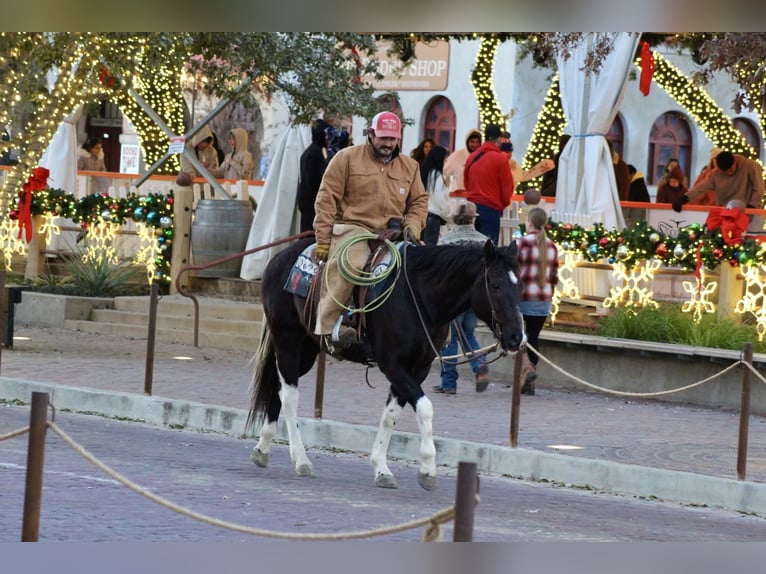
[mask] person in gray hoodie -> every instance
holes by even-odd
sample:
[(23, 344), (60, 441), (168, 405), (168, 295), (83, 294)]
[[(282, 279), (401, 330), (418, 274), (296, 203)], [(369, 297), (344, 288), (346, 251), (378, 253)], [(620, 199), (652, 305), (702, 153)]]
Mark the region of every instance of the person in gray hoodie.
[(228, 143), (230, 150), (226, 155), (223, 162), (214, 173), (215, 177), (234, 180), (251, 180), (254, 164), (252, 155), (248, 150), (248, 135), (246, 130), (242, 128), (232, 128), (228, 134)]

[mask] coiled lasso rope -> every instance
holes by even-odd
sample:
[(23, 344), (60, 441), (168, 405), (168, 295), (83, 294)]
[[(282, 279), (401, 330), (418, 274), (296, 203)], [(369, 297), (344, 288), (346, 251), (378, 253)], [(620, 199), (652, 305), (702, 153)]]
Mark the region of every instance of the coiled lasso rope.
[(339, 273), (344, 280), (354, 285), (361, 286), (371, 286), (386, 280), (392, 273), (396, 273), (396, 277), (389, 287), (367, 304), (359, 308), (346, 307), (345, 302), (338, 301), (333, 295), (328, 283), (328, 274), (324, 272), (325, 289), (337, 304), (350, 313), (358, 313), (371, 311), (377, 309), (385, 302), (392, 292), (401, 269), (401, 256), (395, 244), (386, 239), (382, 240), (391, 255), (391, 262), (385, 270), (378, 273), (372, 273), (356, 267), (349, 261), (348, 254), (351, 247), (359, 242), (379, 238), (375, 233), (367, 232), (355, 236), (347, 240), (339, 246), (332, 257), (336, 262)]

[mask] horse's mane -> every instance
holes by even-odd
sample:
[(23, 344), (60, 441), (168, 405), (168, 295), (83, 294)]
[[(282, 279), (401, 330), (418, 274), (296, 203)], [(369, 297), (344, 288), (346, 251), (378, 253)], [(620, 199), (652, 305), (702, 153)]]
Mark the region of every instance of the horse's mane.
[(459, 270), (464, 270), (467, 265), (477, 264), (481, 259), (483, 251), (482, 246), (442, 245), (438, 246), (422, 246), (414, 248), (408, 248), (403, 258), (408, 270), (416, 271), (425, 281), (443, 281), (445, 276), (450, 276)]

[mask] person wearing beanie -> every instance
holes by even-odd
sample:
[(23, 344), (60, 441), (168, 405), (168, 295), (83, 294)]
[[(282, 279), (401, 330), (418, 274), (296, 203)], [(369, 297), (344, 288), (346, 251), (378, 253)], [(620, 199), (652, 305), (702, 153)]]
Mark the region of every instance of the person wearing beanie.
[(656, 203), (668, 203), (673, 204), (688, 192), (688, 188), (683, 184), (684, 176), (680, 166), (676, 165), (670, 171), (668, 175), (667, 183), (657, 188)]
[[(710, 151), (708, 164), (703, 168), (693, 185), (696, 185), (704, 179), (711, 171), (717, 167), (715, 160), (718, 155), (723, 149), (714, 146)], [(691, 204), (698, 205), (716, 206), (716, 202), (715, 191), (709, 191), (688, 202)]]
[(499, 125), (492, 124), (485, 126), (485, 142), (467, 158), (463, 178), (466, 189), (466, 198), (476, 205), (478, 215), (475, 226), (478, 231), (491, 239), (497, 245), (499, 241), (501, 215), (505, 207), (509, 205), (515, 187), (507, 155), (500, 148), (503, 131)]

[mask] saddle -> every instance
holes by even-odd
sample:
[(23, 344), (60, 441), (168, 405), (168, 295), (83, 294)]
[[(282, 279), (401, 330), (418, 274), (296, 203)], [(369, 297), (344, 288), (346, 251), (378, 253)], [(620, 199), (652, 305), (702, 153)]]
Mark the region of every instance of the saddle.
[[(299, 255), (284, 286), (285, 290), (299, 297), (306, 299), (303, 309), (302, 321), (310, 332), (314, 331), (323, 278), (324, 267), (315, 264), (312, 257), (315, 245), (311, 244)], [(380, 275), (390, 264), (390, 253), (384, 240), (397, 237), (391, 233), (396, 230), (383, 230), (376, 233), (377, 237), (369, 240), (370, 254), (363, 269), (367, 273)], [(382, 281), (371, 286), (355, 286), (349, 300), (345, 302), (346, 306), (355, 309), (360, 309), (379, 295), (384, 286)], [(343, 313), (342, 324), (356, 329), (358, 342), (366, 341), (364, 311), (350, 313)]]

